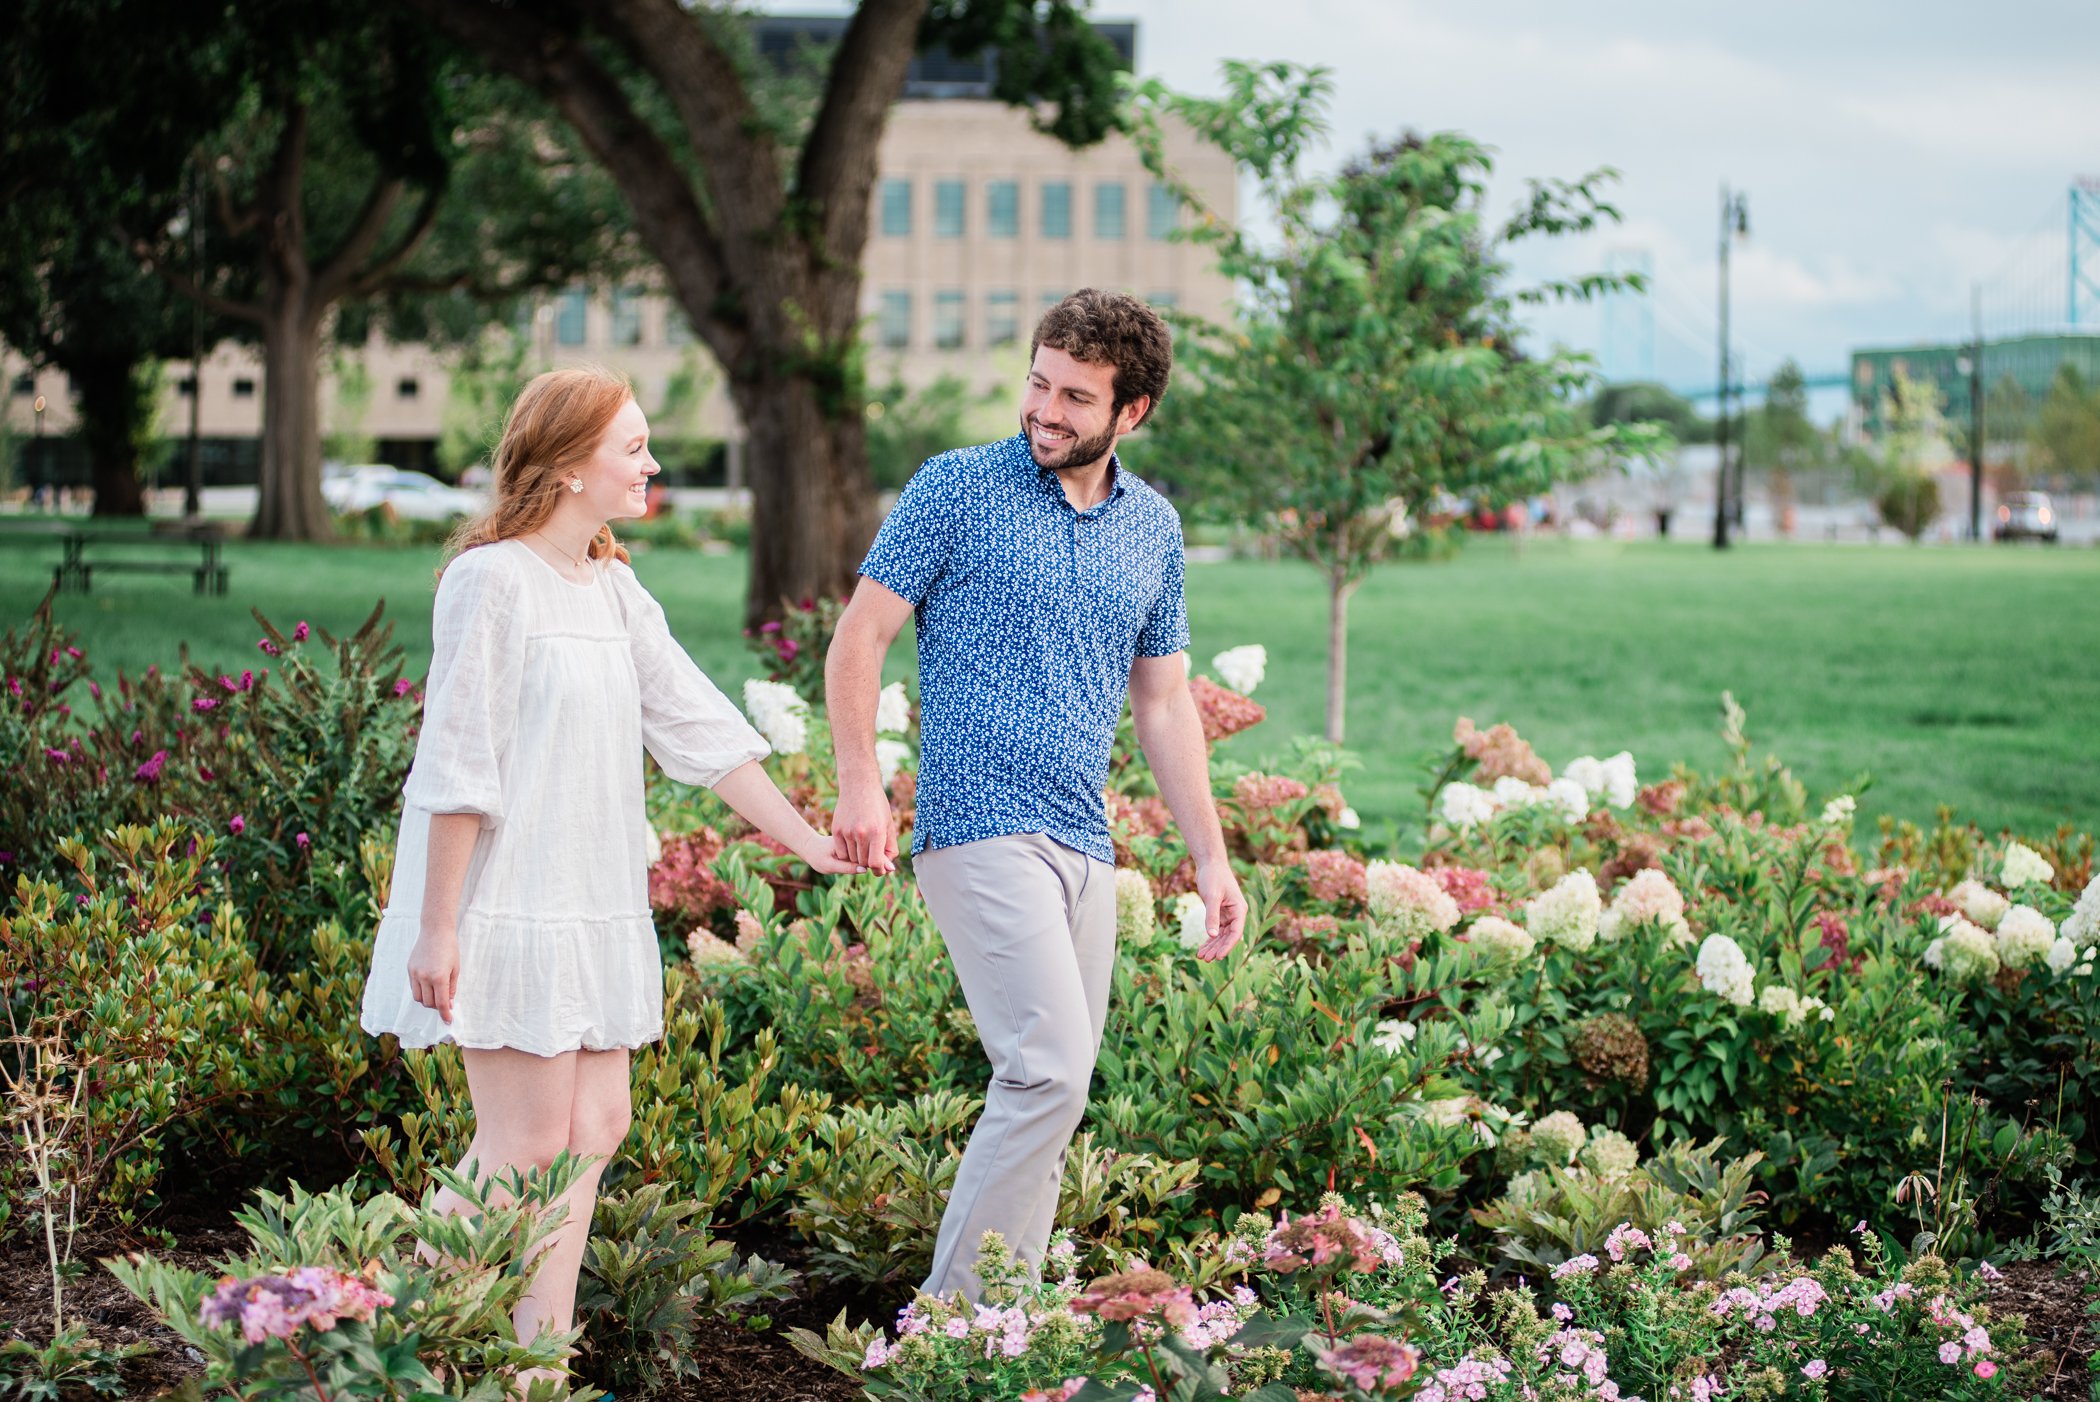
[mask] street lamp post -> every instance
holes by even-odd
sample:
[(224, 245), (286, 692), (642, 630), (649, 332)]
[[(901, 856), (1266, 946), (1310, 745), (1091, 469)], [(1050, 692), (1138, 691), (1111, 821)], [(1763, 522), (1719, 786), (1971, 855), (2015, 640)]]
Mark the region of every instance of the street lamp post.
[[(40, 394), (33, 399), (35, 476), (32, 486), (32, 499), (40, 509), (44, 502), (46, 464), (42, 444), (44, 428), (44, 414), (47, 407), (46, 397)], [(56, 492), (54, 487), (53, 495), (54, 505)]]
[(1719, 253), (1719, 368), (1715, 494), (1715, 517), (1713, 543), (1716, 549), (1726, 549), (1730, 543), (1731, 485), (1729, 456), (1730, 398), (1733, 375), (1729, 339), (1730, 285), (1729, 265), (1732, 240), (1748, 235), (1747, 200), (1742, 193), (1732, 193), (1725, 182), (1721, 187)]

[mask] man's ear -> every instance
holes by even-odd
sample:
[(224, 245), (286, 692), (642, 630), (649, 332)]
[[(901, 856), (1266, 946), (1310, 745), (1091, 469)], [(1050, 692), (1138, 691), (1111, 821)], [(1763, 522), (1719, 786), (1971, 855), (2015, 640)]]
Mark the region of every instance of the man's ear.
[(1148, 418), (1154, 403), (1150, 396), (1140, 395), (1124, 405), (1119, 417), (1118, 434), (1133, 432)]

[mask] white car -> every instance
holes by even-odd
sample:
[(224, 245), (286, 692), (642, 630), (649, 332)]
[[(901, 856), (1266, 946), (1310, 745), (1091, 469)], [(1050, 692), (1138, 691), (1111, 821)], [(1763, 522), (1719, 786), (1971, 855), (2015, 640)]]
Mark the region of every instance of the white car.
[(322, 495), (332, 509), (340, 513), (354, 513), (385, 505), (399, 518), (438, 521), (475, 514), (484, 507), (482, 494), (450, 486), (427, 474), (380, 464), (365, 464), (323, 470)]

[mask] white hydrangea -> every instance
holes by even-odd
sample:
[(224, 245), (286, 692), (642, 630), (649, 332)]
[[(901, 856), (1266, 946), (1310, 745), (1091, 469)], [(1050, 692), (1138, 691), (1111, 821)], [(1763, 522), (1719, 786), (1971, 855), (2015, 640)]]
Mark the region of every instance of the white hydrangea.
[(1457, 924), (1462, 914), (1455, 900), (1430, 876), (1409, 865), (1373, 859), (1366, 868), (1366, 882), (1369, 910), (1385, 929), (1401, 938), (1413, 938), (1448, 931)]
[(1557, 809), (1569, 824), (1580, 823), (1589, 813), (1589, 793), (1578, 783), (1565, 778), (1553, 780), (1544, 790), (1543, 802)]
[(1696, 959), (1695, 970), (1703, 987), (1711, 994), (1734, 1005), (1747, 1007), (1752, 1003), (1754, 992), (1754, 970), (1740, 946), (1730, 936), (1715, 934), (1707, 937), (1701, 945)]
[(882, 781), (885, 785), (900, 772), (905, 762), (912, 757), (913, 751), (908, 742), (898, 739), (883, 737), (876, 740), (875, 751)]
[(1851, 794), (1837, 796), (1830, 800), (1822, 811), (1820, 821), (1824, 826), (1839, 826), (1848, 824), (1853, 820), (1856, 810), (1856, 799)]
[(1560, 1110), (1544, 1116), (1535, 1123), (1531, 1131), (1532, 1148), (1540, 1161), (1554, 1167), (1563, 1167), (1570, 1163), (1585, 1145), (1588, 1137), (1587, 1130), (1579, 1118), (1572, 1111)]
[(734, 965), (748, 962), (747, 957), (736, 945), (718, 937), (704, 927), (697, 927), (688, 933), (687, 939), (689, 959), (697, 967), (704, 968), (711, 965)]
[(1374, 1045), (1391, 1054), (1398, 1055), (1405, 1044), (1414, 1040), (1418, 1031), (1411, 1021), (1388, 1019), (1377, 1022), (1373, 1041)]
[(1658, 921), (1669, 934), (1669, 944), (1688, 943), (1693, 935), (1684, 915), (1685, 901), (1673, 883), (1660, 869), (1644, 868), (1620, 886), (1600, 923), (1599, 938), (1606, 942), (1613, 942), (1633, 926), (1647, 920)]
[(1175, 898), (1175, 912), (1178, 940), (1184, 949), (1195, 950), (1208, 940), (1206, 908), (1201, 897), (1194, 892), (1186, 892)]
[(2026, 968), (2046, 963), (2057, 936), (2055, 925), (2037, 909), (2024, 905), (2012, 905), (1996, 926), (1998, 960), (2007, 968)]
[(2100, 935), (2100, 874), (2096, 874), (2088, 883), (2081, 894), (2072, 913), (2063, 924), (2062, 934), (2075, 943), (2083, 944)]
[(1534, 938), (1558, 943), (1576, 951), (1587, 950), (1596, 941), (1602, 914), (1602, 901), (1592, 873), (1579, 869), (1567, 874), (1549, 890), (1526, 903), (1526, 924)]
[(1336, 820), (1337, 826), (1344, 830), (1359, 830), (1362, 825), (1360, 816), (1354, 808), (1345, 806)]
[(902, 735), (908, 731), (910, 723), (910, 704), (903, 682), (896, 682), (884, 687), (879, 695), (875, 726), (877, 734)]
[(2002, 860), (2000, 871), (2001, 882), (2009, 889), (2031, 883), (2046, 883), (2052, 881), (2055, 873), (2053, 866), (2036, 852), (2022, 844), (2015, 842), (2009, 845)]
[(752, 723), (776, 753), (784, 756), (803, 753), (807, 745), (809, 704), (788, 684), (752, 678), (744, 683), (744, 707)]
[(1127, 947), (1140, 947), (1150, 943), (1157, 932), (1157, 915), (1153, 891), (1149, 881), (1141, 872), (1128, 868), (1119, 868), (1115, 874), (1115, 892), (1118, 940)]
[(1561, 776), (1580, 785), (1589, 797), (1613, 808), (1625, 809), (1633, 803), (1639, 791), (1634, 759), (1630, 752), (1622, 751), (1608, 759), (1600, 760), (1593, 756), (1582, 756), (1569, 763)]
[(1485, 958), (1500, 964), (1518, 963), (1530, 957), (1536, 947), (1534, 937), (1525, 928), (1499, 916), (1484, 916), (1475, 922), (1468, 931), (1472, 946)]
[(645, 861), (648, 866), (653, 867), (663, 859), (663, 849), (660, 835), (653, 825), (645, 820)]
[(1264, 679), (1266, 664), (1266, 648), (1259, 644), (1250, 644), (1232, 648), (1213, 657), (1212, 666), (1218, 677), (1226, 686), (1244, 695), (1251, 695)]
[(1834, 1018), (1834, 1011), (1819, 998), (1811, 995), (1803, 995), (1785, 985), (1769, 984), (1758, 995), (1758, 1007), (1765, 1013), (1783, 1018), (1785, 1027), (1792, 1029), (1802, 1027), (1812, 1016), (1827, 1022)]
[(1501, 806), (1489, 792), (1469, 783), (1453, 782), (1445, 786), (1438, 794), (1436, 808), (1437, 819), (1450, 828), (1462, 830), (1490, 821), (1500, 810)]
[(1529, 806), (1543, 797), (1542, 790), (1514, 776), (1506, 775), (1495, 779), (1490, 792), (1494, 801), (1502, 808), (1515, 809)]
[(2078, 960), (2077, 946), (2070, 940), (2059, 936), (2052, 944), (2047, 957), (2047, 966), (2052, 974), (2060, 976), (2070, 969)]
[(1946, 896), (1958, 906), (1965, 917), (1978, 926), (1987, 930), (1994, 929), (2012, 904), (2009, 898), (1972, 879), (1958, 883)]
[(1641, 1158), (1637, 1147), (1624, 1133), (1601, 1126), (1591, 1128), (1589, 1141), (1580, 1152), (1581, 1163), (1600, 1178), (1609, 1180), (1622, 1177), (1638, 1167)]
[(1968, 982), (1995, 974), (2000, 966), (1998, 948), (1992, 934), (1960, 916), (1942, 917), (1940, 936), (1927, 951), (1927, 961), (1958, 982)]

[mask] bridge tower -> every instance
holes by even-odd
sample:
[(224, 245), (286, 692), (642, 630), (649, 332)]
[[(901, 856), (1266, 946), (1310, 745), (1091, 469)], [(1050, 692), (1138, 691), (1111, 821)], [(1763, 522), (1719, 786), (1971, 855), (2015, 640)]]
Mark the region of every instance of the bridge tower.
[(2068, 193), (2068, 275), (2066, 321), (2073, 326), (2100, 325), (2100, 176), (2075, 178)]
[[(1653, 381), (1655, 376), (1653, 289), (1653, 254), (1647, 249), (1621, 247), (1606, 252), (1606, 273), (1616, 276), (1637, 275), (1647, 281), (1647, 291), (1613, 290), (1601, 298), (1602, 326), (1601, 370), (1607, 382)], [(2095, 200), (2096, 227), (2100, 227), (2100, 200)], [(2100, 254), (2094, 260), (2096, 272), (2100, 272)]]

